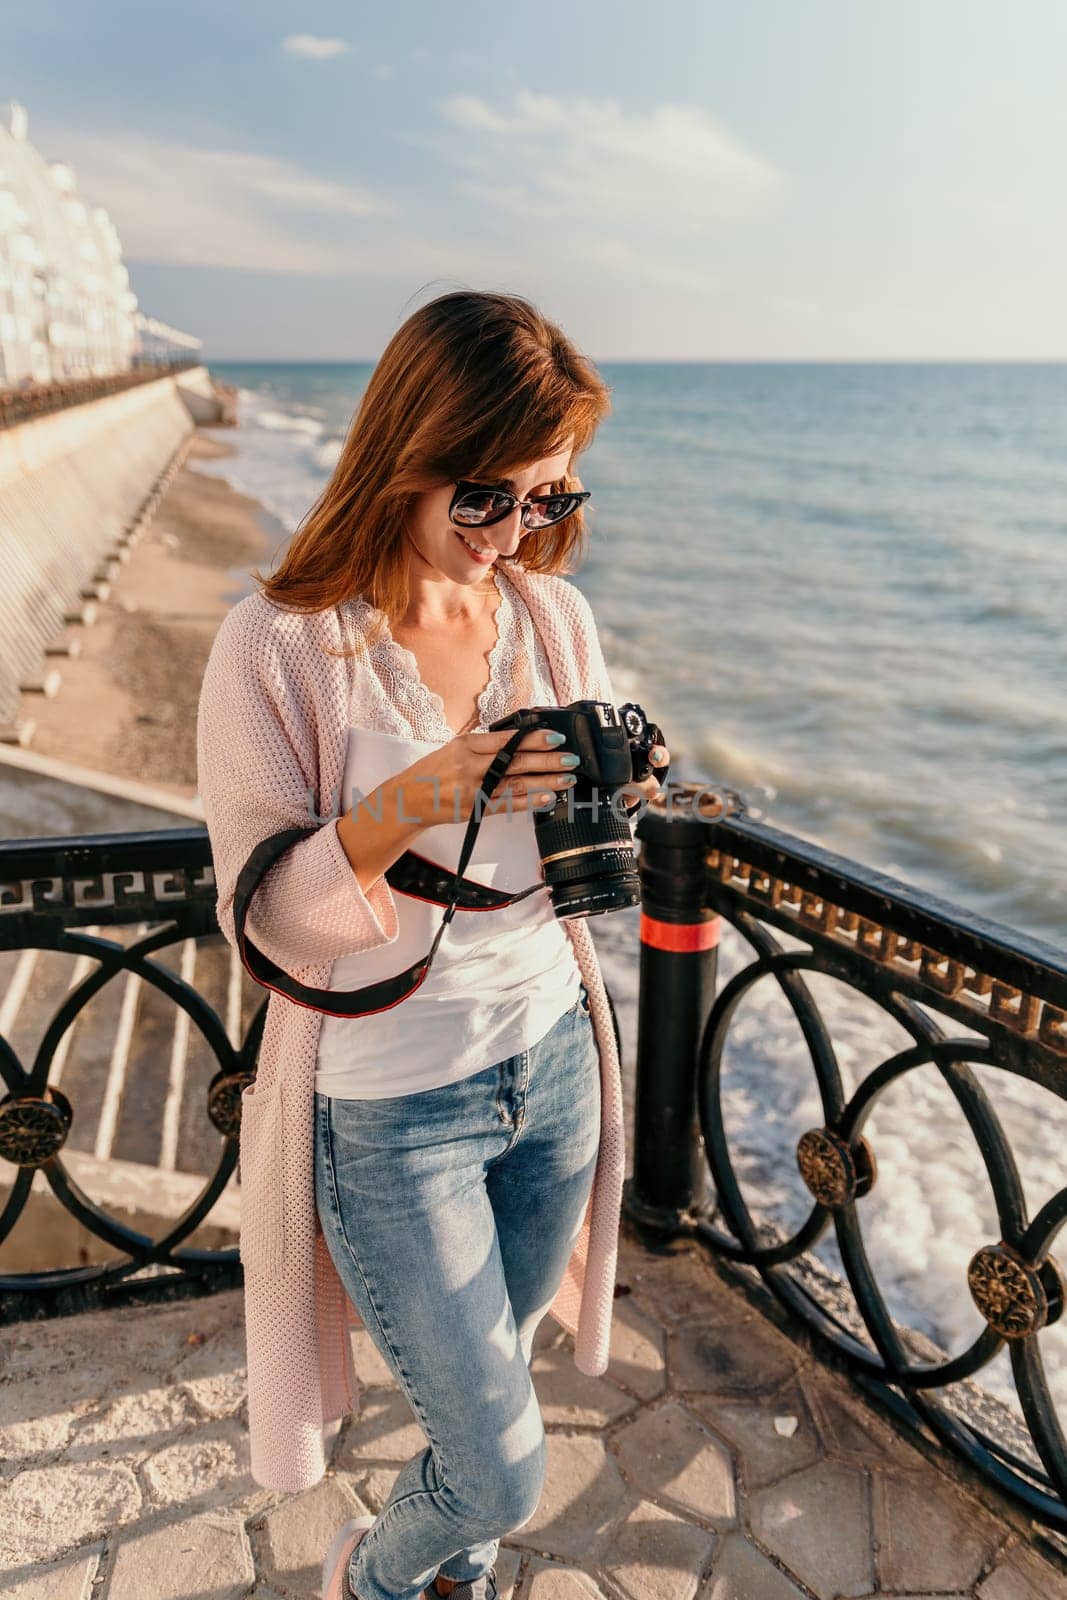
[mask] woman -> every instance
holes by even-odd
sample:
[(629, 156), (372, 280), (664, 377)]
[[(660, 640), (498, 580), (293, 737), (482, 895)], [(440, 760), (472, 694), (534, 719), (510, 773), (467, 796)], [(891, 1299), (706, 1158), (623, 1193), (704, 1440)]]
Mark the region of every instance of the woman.
[[(242, 1231), (253, 1475), (271, 1489), (305, 1488), (324, 1471), (323, 1426), (358, 1406), (348, 1327), (361, 1321), (407, 1397), (429, 1443), (401, 1470), (379, 1515), (346, 1523), (325, 1558), (322, 1592), (332, 1600), (493, 1600), (498, 1539), (532, 1517), (544, 1482), (544, 1429), (528, 1373), (535, 1330), (548, 1310), (575, 1336), (575, 1364), (592, 1375), (605, 1370), (624, 1156), (618, 1057), (607, 997), (586, 922), (557, 917), (542, 889), (490, 911), (457, 911), (423, 981), (405, 1000), (365, 1016), (339, 1016), (271, 995), (254, 1083), (241, 1096)], [(461, 291), (438, 297), (406, 320), (377, 363), (332, 478), (274, 575), (224, 619), (206, 667), (198, 720), (200, 788), (214, 858), (220, 928), (250, 967), (250, 950), (314, 989), (354, 990), (401, 971), (427, 952), (442, 909), (391, 889), (383, 874), (408, 849), (452, 869), (489, 764), (513, 733), (484, 727), (518, 707), (614, 698), (587, 601), (559, 573), (581, 540), (583, 491), (572, 469), (610, 405), (605, 384), (562, 333), (519, 296)], [(567, 754), (539, 729), (524, 736), (485, 808), (466, 875), (513, 892), (539, 883), (532, 811), (567, 788)], [(314, 820), (338, 791), (352, 802), (262, 868), (262, 841)], [(234, 890), (258, 872), (241, 939), (234, 921)], [(631, 802), (659, 788), (655, 776), (632, 786)]]

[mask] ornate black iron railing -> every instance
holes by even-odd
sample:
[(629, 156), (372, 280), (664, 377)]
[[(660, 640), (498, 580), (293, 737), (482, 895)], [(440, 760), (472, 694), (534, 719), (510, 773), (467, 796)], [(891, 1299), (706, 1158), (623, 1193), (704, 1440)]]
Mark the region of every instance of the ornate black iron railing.
[[(1067, 1185), (1047, 1195), (1030, 1216), (1017, 1159), (993, 1101), (973, 1068), (978, 1062), (1028, 1081), (1048, 1096), (1048, 1112), (1067, 1130), (1067, 954), (749, 818), (742, 798), (731, 790), (671, 784), (638, 822), (643, 890), (634, 1177), (627, 1188), (626, 1211), (640, 1223), (667, 1232), (694, 1232), (723, 1257), (755, 1267), (778, 1299), (900, 1415), (923, 1422), (938, 1438), (1047, 1522), (1067, 1528), (1067, 1447), (1044, 1365), (1038, 1336), (1064, 1315), (1064, 1276), (1052, 1252), (1067, 1215)], [(877, 1183), (876, 1147), (863, 1131), (881, 1096), (922, 1065), (933, 1066), (957, 1100), (988, 1178), (1000, 1234), (973, 1251), (964, 1283), (944, 1289), (969, 1293), (986, 1326), (956, 1357), (928, 1359), (933, 1343), (893, 1319), (863, 1236), (864, 1205)], [(724, 1113), (723, 1056), (737, 1006), (764, 977), (777, 985), (792, 1011), (812, 1064), (823, 1114), (796, 1142), (795, 1158), (811, 1204), (800, 1226), (790, 1231), (753, 1212), (738, 1177)], [(828, 1024), (806, 979), (824, 973), (878, 1004), (913, 1041), (873, 1067), (847, 1093)], [(987, 1407), (973, 1378), (1006, 1344), (1025, 1429), (1007, 1406)], [(716, 994), (718, 945), (722, 919), (738, 930), (756, 955)], [(831, 1274), (809, 1254), (832, 1222), (847, 1282), (830, 1293)], [(943, 1025), (954, 1020), (970, 1032), (956, 1037)], [(779, 932), (801, 945), (785, 949)]]
[[(236, 1166), (241, 1091), (252, 1078), (266, 1010), (265, 994), (235, 1045), (217, 1011), (190, 982), (160, 959), (169, 946), (207, 936), (222, 945), (215, 914), (216, 897), (209, 841), (204, 827), (192, 825), (165, 831), (0, 843), (0, 952), (56, 951), (80, 958), (84, 974), (67, 989), (55, 1011), (44, 1015), (31, 1060), (21, 1061), (8, 1039), (0, 1036), (0, 1072), (6, 1093), (0, 1103), (0, 1164), (15, 1172), (0, 1214), (0, 1247), (24, 1214), (35, 1172), (43, 1174), (57, 1202), (94, 1236), (117, 1252), (114, 1261), (0, 1275), (0, 1321), (67, 1313), (95, 1306), (168, 1297), (225, 1287), (241, 1281), (237, 1248), (209, 1249), (184, 1243), (210, 1214)], [(134, 1229), (89, 1196), (70, 1171), (63, 1153), (78, 1113), (97, 1115), (97, 1105), (76, 1105), (51, 1081), (54, 1063), (95, 996), (124, 975), (133, 975), (185, 1015), (218, 1064), (206, 1087), (205, 1113), (217, 1136), (213, 1167), (184, 1211), (152, 1236)], [(88, 930), (98, 927), (129, 930), (132, 924), (144, 928), (130, 943)]]
[[(1039, 1336), (1063, 1317), (1064, 1281), (1052, 1251), (1067, 1214), (1067, 1187), (1047, 1196), (1030, 1216), (1011, 1143), (973, 1066), (977, 1062), (1034, 1084), (1067, 1127), (1067, 956), (752, 819), (735, 793), (671, 784), (639, 823), (643, 893), (634, 1162), (625, 1205), (635, 1220), (666, 1232), (693, 1231), (724, 1257), (755, 1267), (778, 1299), (863, 1380), (1050, 1523), (1067, 1528), (1067, 1447), (1042, 1360)], [(236, 966), (248, 1000), (228, 1027), (196, 984), (166, 962), (170, 947), (187, 944), (233, 957), (218, 931), (209, 840), (201, 826), (173, 830), (0, 843), (0, 963), (45, 950), (80, 957), (79, 970), (21, 1058), (9, 1039), (0, 1035), (0, 1168), (12, 1177), (0, 1209), (0, 1247), (13, 1234), (39, 1171), (59, 1205), (116, 1254), (108, 1261), (0, 1275), (0, 1322), (209, 1290), (240, 1281), (237, 1249), (205, 1249), (186, 1242), (210, 1214), (235, 1171), (242, 1089), (254, 1076), (267, 998)], [(131, 977), (188, 1021), (213, 1063), (202, 1103), (215, 1145), (185, 1211), (151, 1235), (132, 1228), (84, 1192), (65, 1159), (76, 1117), (96, 1112), (54, 1084), (54, 1066), (94, 998)], [(1000, 1231), (974, 1251), (965, 1283), (986, 1327), (961, 1355), (932, 1360), (891, 1315), (864, 1242), (863, 1204), (877, 1184), (876, 1147), (863, 1131), (881, 1095), (923, 1064), (933, 1064), (959, 1103), (987, 1173)], [(794, 1012), (815, 1073), (824, 1115), (796, 1141), (796, 1162), (812, 1201), (804, 1222), (790, 1233), (754, 1214), (737, 1176), (723, 1108), (723, 1053), (737, 1006), (762, 977), (777, 985)], [(847, 1094), (827, 1024), (805, 978), (826, 973), (877, 1003), (907, 1031), (913, 1043), (872, 1068)], [(957, 1403), (972, 1378), (1006, 1345), (1026, 1431), (1021, 1441), (1007, 1424), (1015, 1418)], [(718, 933), (725, 918), (743, 935), (756, 955), (716, 994)], [(832, 1222), (846, 1275), (847, 1306), (813, 1264), (811, 1251)], [(960, 1022), (968, 1037), (947, 1034), (945, 1020)], [(785, 949), (776, 933), (792, 937), (802, 948)]]

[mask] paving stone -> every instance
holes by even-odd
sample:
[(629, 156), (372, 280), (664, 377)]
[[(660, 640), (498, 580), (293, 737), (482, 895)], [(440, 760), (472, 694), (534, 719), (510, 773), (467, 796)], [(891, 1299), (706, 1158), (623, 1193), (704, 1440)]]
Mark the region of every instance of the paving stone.
[(508, 1536), (510, 1544), (550, 1556), (581, 1563), (617, 1519), (624, 1515), (635, 1501), (601, 1438), (549, 1433), (547, 1437), (547, 1471), (541, 1501), (533, 1517)]
[[(2, 1375), (5, 1383), (33, 1379), (53, 1373), (60, 1375), (68, 1373), (70, 1369), (67, 1350), (61, 1340), (57, 1340), (55, 1330), (58, 1325), (79, 1322), (78, 1318), (62, 1318), (51, 1321), (17, 1323), (5, 1331)], [(41, 1336), (37, 1339), (27, 1329), (41, 1330)], [(67, 1330), (68, 1345), (74, 1343)], [(78, 1345), (84, 1345), (84, 1340), (79, 1338)]]
[(89, 1549), (78, 1551), (74, 1556), (47, 1566), (39, 1566), (33, 1571), (20, 1576), (9, 1573), (0, 1574), (6, 1600), (90, 1600), (93, 1581), (104, 1547), (97, 1545)]
[(678, 1391), (734, 1394), (747, 1398), (755, 1394), (767, 1394), (796, 1377), (809, 1358), (762, 1320), (755, 1324), (751, 1319), (734, 1324), (712, 1324), (702, 1318), (674, 1326), (668, 1336), (668, 1371), (671, 1388)]
[(396, 1377), (364, 1327), (352, 1330), (351, 1345), (355, 1371), (360, 1384), (367, 1387), (396, 1386)]
[(6, 1381), (23, 1381), (41, 1376), (71, 1374), (84, 1395), (102, 1397), (129, 1390), (132, 1374), (141, 1373), (160, 1381), (189, 1349), (190, 1336), (205, 1322), (213, 1327), (226, 1308), (200, 1309), (230, 1296), (208, 1296), (202, 1301), (124, 1309), (120, 1316), (110, 1311), (91, 1312), (32, 1324), (33, 1333), (12, 1340), (5, 1350), (4, 1373)]
[(662, 1326), (629, 1296), (616, 1300), (613, 1311), (608, 1376), (628, 1390), (647, 1400), (654, 1398), (663, 1392), (666, 1386), (665, 1341)]
[(522, 1558), (520, 1552), (501, 1544), (496, 1563), (497, 1583), (500, 1600), (513, 1600)]
[(36, 1376), (23, 1375), (19, 1380), (0, 1383), (0, 1455), (5, 1475), (9, 1476), (44, 1455), (54, 1454), (66, 1446), (78, 1422), (99, 1404), (101, 1391), (87, 1383), (80, 1372), (73, 1370)]
[(736, 1519), (733, 1457), (727, 1447), (704, 1427), (679, 1401), (672, 1399), (644, 1411), (616, 1435), (614, 1443), (623, 1472), (644, 1493), (673, 1502), (682, 1512), (691, 1512), (704, 1521), (729, 1527)]
[(228, 1373), (221, 1372), (184, 1381), (181, 1387), (193, 1399), (201, 1413), (209, 1419), (221, 1419), (238, 1415), (247, 1403), (247, 1370), (242, 1368)]
[(694, 1304), (708, 1307), (708, 1320), (731, 1320), (753, 1314), (739, 1294), (725, 1286), (707, 1260), (694, 1246), (688, 1245), (677, 1253), (655, 1254), (620, 1243), (617, 1282), (629, 1286), (633, 1298), (655, 1319), (667, 1325), (692, 1316)]
[(600, 1563), (626, 1596), (636, 1600), (694, 1600), (716, 1542), (716, 1535), (693, 1525), (648, 1501), (641, 1501), (611, 1536), (610, 1547), (602, 1552)]
[(156, 1504), (189, 1506), (205, 1499), (217, 1507), (256, 1493), (257, 1486), (250, 1472), (249, 1440), (246, 1430), (236, 1422), (225, 1421), (204, 1425), (152, 1455), (143, 1465), (143, 1477)]
[(565, 1345), (534, 1355), (530, 1370), (540, 1408), (546, 1425), (580, 1425), (603, 1427), (634, 1410), (638, 1402), (602, 1377), (588, 1377), (576, 1367), (572, 1349)]
[(875, 1473), (872, 1500), (875, 1537), (879, 1543), (879, 1582), (884, 1589), (970, 1589), (1004, 1537), (1005, 1524), (989, 1515), (979, 1503), (956, 1492), (950, 1483), (933, 1475)]
[(143, 1497), (132, 1470), (123, 1464), (60, 1463), (49, 1467), (25, 1469), (0, 1494), (0, 1558), (15, 1566), (30, 1560), (51, 1561), (101, 1537), (137, 1515)]
[[(5, 1383), (24, 1382), (50, 1376), (77, 1382), (80, 1394), (91, 1392), (85, 1375), (89, 1371), (107, 1371), (111, 1380), (116, 1380), (120, 1371), (129, 1376), (130, 1365), (121, 1363), (121, 1347), (118, 1362), (99, 1359), (116, 1351), (112, 1339), (119, 1339), (120, 1319), (111, 1319), (107, 1313), (91, 1313), (16, 1325), (17, 1330), (5, 1342), (3, 1372)], [(101, 1383), (99, 1393), (104, 1393), (109, 1385)]]
[(323, 1560), (333, 1539), (344, 1521), (370, 1511), (359, 1499), (346, 1481), (337, 1476), (326, 1476), (311, 1489), (289, 1497), (268, 1514), (254, 1533), (257, 1554), (256, 1567), (261, 1578), (287, 1595), (314, 1597), (318, 1599)]
[(114, 1546), (108, 1600), (189, 1600), (191, 1596), (214, 1600), (243, 1600), (255, 1579), (249, 1542), (240, 1518), (235, 1513), (209, 1512), (141, 1531), (131, 1530), (120, 1534)]
[(546, 1313), (539, 1324), (535, 1332), (532, 1345), (532, 1352), (536, 1354), (551, 1348), (565, 1338), (570, 1337), (560, 1323), (551, 1315)]
[(1067, 1574), (1041, 1559), (1036, 1553), (1021, 1547), (1017, 1547), (999, 1561), (996, 1567), (974, 1590), (980, 1600), (1067, 1600)]
[(381, 1466), (372, 1466), (358, 1472), (350, 1474), (350, 1482), (356, 1493), (374, 1514), (378, 1513), (390, 1494), (399, 1469), (396, 1465)]
[(136, 1314), (151, 1318), (154, 1331), (163, 1331), (173, 1324), (183, 1336), (181, 1360), (187, 1352), (200, 1348), (207, 1340), (218, 1350), (228, 1338), (237, 1342), (232, 1346), (239, 1361), (244, 1362), (244, 1290), (238, 1288), (171, 1305), (139, 1308)]
[(588, 1575), (575, 1568), (570, 1568), (535, 1558), (531, 1562), (529, 1574), (524, 1594), (524, 1600), (604, 1600), (603, 1592)]
[(428, 1446), (428, 1441), (424, 1431), (415, 1417), (404, 1393), (397, 1388), (368, 1391), (361, 1396), (359, 1415), (351, 1423), (335, 1454), (335, 1465), (353, 1471), (370, 1460), (393, 1461), (400, 1465)]
[(842, 1380), (829, 1372), (820, 1374), (821, 1381), (809, 1385), (809, 1396), (813, 1418), (827, 1453), (852, 1464), (866, 1466), (887, 1465), (898, 1471), (929, 1471), (930, 1467), (922, 1453), (861, 1399), (844, 1388)]
[[(748, 1402), (717, 1396), (690, 1396), (685, 1404), (697, 1417), (732, 1446), (740, 1461), (744, 1481), (750, 1492), (813, 1464), (823, 1456), (823, 1449), (802, 1386), (796, 1381), (770, 1398)], [(797, 1425), (791, 1434), (778, 1432), (775, 1425), (778, 1418), (794, 1418)]]
[(202, 1412), (211, 1419), (229, 1417), (239, 1408), (247, 1393), (247, 1369), (243, 1311), (235, 1323), (232, 1310), (223, 1321), (193, 1328), (194, 1338), (185, 1347), (182, 1355), (170, 1373), (170, 1381), (181, 1386), (194, 1400)]
[(701, 1600), (805, 1600), (802, 1591), (778, 1568), (739, 1533), (725, 1535), (715, 1555), (711, 1583)]
[(762, 1545), (781, 1559), (786, 1567), (817, 1593), (853, 1597), (865, 1594), (875, 1586), (872, 1565), (872, 1533), (869, 1509), (869, 1488), (865, 1473), (843, 1464), (823, 1461), (752, 1494), (750, 1502), (750, 1519), (753, 1533)]
[(93, 1461), (105, 1457), (133, 1464), (200, 1420), (199, 1416), (188, 1397), (180, 1391), (165, 1387), (143, 1386), (117, 1397), (78, 1425), (66, 1453), (66, 1460)]

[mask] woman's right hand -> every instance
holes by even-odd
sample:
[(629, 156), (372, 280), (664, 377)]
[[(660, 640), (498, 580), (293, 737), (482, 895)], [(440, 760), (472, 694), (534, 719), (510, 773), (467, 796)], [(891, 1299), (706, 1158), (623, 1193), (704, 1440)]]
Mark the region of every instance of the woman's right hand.
[[(514, 736), (515, 728), (492, 731), (473, 731), (458, 735), (389, 779), (388, 786), (395, 788), (404, 815), (421, 827), (468, 821), (486, 773), (496, 753)], [(526, 734), (511, 755), (509, 765), (490, 796), (481, 800), (480, 816), (507, 815), (509, 811), (527, 810), (556, 801), (556, 791), (574, 783), (573, 775), (559, 761), (566, 747), (549, 744), (550, 729), (535, 729)]]

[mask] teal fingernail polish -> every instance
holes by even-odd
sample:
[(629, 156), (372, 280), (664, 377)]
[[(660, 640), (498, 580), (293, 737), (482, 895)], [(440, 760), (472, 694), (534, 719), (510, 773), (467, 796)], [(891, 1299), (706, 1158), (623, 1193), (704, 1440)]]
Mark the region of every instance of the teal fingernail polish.
[(568, 752), (560, 755), (559, 759), (562, 766), (567, 767), (574, 767), (578, 765), (580, 759), (578, 755), (573, 753)]
[(546, 743), (551, 746), (559, 745), (565, 742), (565, 733), (557, 731), (549, 731), (546, 735)]

